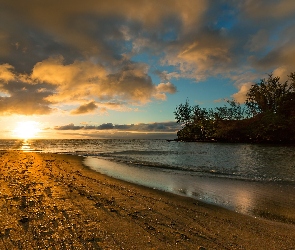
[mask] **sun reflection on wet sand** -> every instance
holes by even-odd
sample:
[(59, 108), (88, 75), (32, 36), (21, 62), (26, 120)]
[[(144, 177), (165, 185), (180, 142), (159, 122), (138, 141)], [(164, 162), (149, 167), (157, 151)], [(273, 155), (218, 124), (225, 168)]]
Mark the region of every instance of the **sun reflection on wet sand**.
[[(295, 217), (293, 211), (295, 203), (295, 187), (291, 185), (279, 185), (279, 183), (247, 181), (222, 178), (212, 178), (189, 175), (179, 173), (177, 174), (167, 171), (162, 171), (155, 169), (141, 168), (124, 165), (119, 163), (93, 157), (88, 157), (84, 159), (84, 164), (97, 171), (110, 176), (146, 186), (190, 197), (209, 203), (224, 207), (237, 212), (254, 216), (273, 218), (281, 220), (295, 222)], [(282, 192), (287, 195), (282, 196)]]
[(240, 213), (249, 214), (253, 208), (254, 207), (253, 200), (253, 196), (251, 192), (245, 190), (239, 189), (238, 188), (233, 196), (233, 202), (235, 203), (235, 207), (237, 207)]

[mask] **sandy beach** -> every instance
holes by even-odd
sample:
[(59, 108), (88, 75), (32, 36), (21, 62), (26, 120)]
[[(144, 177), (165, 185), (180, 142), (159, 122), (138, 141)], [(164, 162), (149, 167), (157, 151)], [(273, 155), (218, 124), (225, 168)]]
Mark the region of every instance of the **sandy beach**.
[(82, 157), (75, 156), (15, 151), (2, 151), (0, 166), (0, 249), (295, 249), (295, 225), (247, 216), (215, 206), (207, 204), (191, 199), (139, 186), (105, 176), (87, 168), (82, 163)]

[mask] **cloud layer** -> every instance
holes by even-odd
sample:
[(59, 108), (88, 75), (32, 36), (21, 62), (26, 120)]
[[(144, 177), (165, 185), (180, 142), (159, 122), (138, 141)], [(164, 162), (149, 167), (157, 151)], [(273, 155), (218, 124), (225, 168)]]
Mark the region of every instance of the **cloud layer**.
[[(154, 84), (147, 72), (147, 65), (140, 63), (133, 63), (129, 61), (122, 64), (122, 68), (118, 69), (116, 73), (109, 73), (104, 66), (87, 61), (76, 61), (66, 65), (62, 56), (51, 57), (35, 64), (31, 74), (23, 73), (24, 74), (17, 73), (12, 65), (6, 64), (0, 65), (0, 90), (3, 96), (0, 99), (0, 111), (3, 114), (10, 114), (14, 113), (30, 115), (33, 114), (48, 114), (52, 110), (51, 106), (60, 104), (73, 103), (79, 105), (76, 109), (72, 110), (70, 114), (82, 114), (95, 111), (98, 106), (104, 106), (105, 109), (127, 109), (122, 106), (129, 104), (132, 105), (139, 105), (148, 103), (153, 99), (165, 100), (167, 93), (172, 94), (176, 92), (176, 87), (169, 82), (165, 83)], [(116, 100), (116, 105), (112, 105), (108, 102), (112, 100)], [(35, 102), (36, 108), (33, 107)]]
[(197, 81), (204, 80), (210, 77), (221, 77), (230, 79), (237, 88), (237, 93), (232, 96), (242, 101), (250, 83), (264, 74), (273, 71), (280, 73), (294, 71), (295, 59), (295, 2), (291, 0), (275, 1), (255, 0), (237, 1), (189, 0), (168, 0), (156, 1), (132, 0), (126, 1), (116, 0), (104, 1), (100, 0), (70, 1), (45, 0), (13, 1), (0, 0), (0, 113), (5, 115), (14, 114), (44, 114), (63, 109), (64, 105), (72, 105), (69, 114), (76, 115), (105, 112), (109, 109), (122, 110), (129, 110), (139, 105), (143, 105), (155, 100), (166, 100), (168, 94), (173, 94), (177, 91), (175, 82), (182, 78), (187, 78)]
[(160, 123), (143, 123), (137, 124), (121, 125), (110, 123), (105, 123), (97, 126), (89, 125), (78, 126), (73, 124), (73, 123), (67, 125), (61, 126), (57, 126), (53, 129), (58, 130), (94, 130), (98, 131), (109, 130), (116, 130), (134, 132), (166, 132), (166, 133), (170, 132), (174, 133), (180, 129), (180, 125), (175, 122), (164, 122)]

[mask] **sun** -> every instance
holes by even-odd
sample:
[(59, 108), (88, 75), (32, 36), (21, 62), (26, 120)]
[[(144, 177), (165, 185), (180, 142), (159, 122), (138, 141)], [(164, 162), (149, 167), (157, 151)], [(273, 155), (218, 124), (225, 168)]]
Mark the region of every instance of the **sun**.
[(23, 122), (18, 122), (13, 132), (15, 136), (21, 139), (30, 139), (36, 137), (36, 136), (40, 131), (40, 125), (38, 122), (32, 121), (21, 121)]

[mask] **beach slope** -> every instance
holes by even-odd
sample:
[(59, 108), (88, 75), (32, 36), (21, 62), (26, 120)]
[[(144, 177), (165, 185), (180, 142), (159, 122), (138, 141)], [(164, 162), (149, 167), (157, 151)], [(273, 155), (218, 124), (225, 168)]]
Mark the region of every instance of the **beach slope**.
[(75, 156), (15, 151), (1, 151), (0, 156), (0, 249), (295, 249), (295, 225), (261, 219), (243, 215), (191, 199), (135, 185), (108, 177), (95, 172), (83, 166), (81, 157)]

